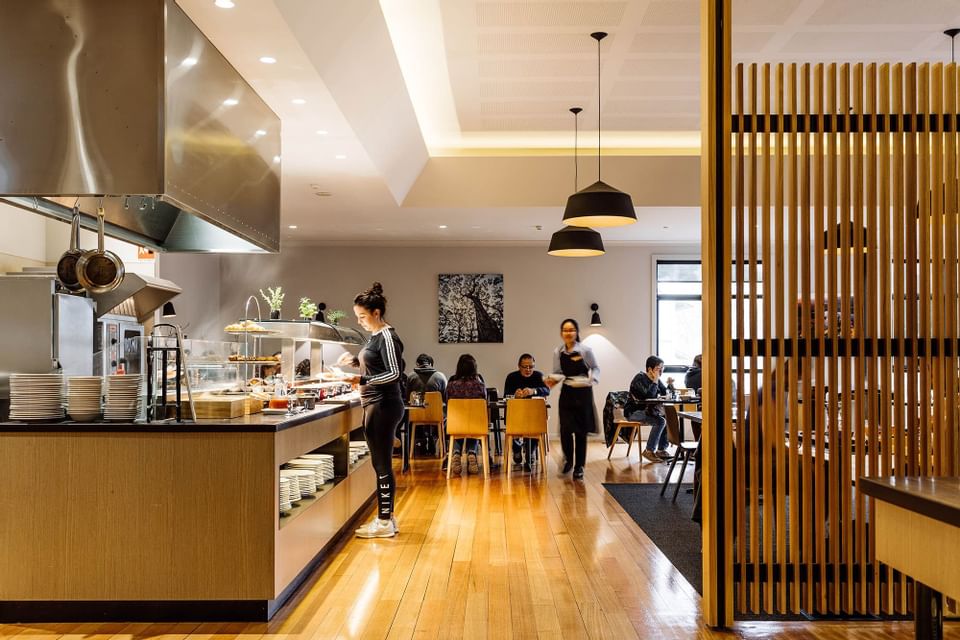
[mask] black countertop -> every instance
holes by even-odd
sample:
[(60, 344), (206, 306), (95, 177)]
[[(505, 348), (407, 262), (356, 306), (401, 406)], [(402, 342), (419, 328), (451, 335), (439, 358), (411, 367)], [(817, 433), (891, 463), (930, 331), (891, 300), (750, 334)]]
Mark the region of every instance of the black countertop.
[(858, 487), (864, 494), (945, 523), (960, 527), (960, 477), (883, 477), (881, 478), (859, 478)]
[(261, 432), (270, 433), (282, 431), (351, 409), (360, 405), (359, 399), (349, 403), (319, 404), (315, 410), (301, 412), (293, 416), (260, 413), (229, 419), (199, 419), (194, 423), (159, 422), (153, 423), (119, 422), (74, 422), (69, 420), (53, 422), (0, 422), (0, 433), (40, 433), (91, 432), (130, 433), (200, 433), (223, 432), (233, 433), (250, 432)]

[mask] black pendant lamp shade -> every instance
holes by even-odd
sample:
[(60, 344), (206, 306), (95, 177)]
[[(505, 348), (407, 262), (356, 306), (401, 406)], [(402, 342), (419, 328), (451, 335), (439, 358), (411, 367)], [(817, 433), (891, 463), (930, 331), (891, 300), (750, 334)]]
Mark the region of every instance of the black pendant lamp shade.
[(636, 223), (636, 215), (631, 196), (607, 184), (600, 179), (600, 136), (601, 132), (600, 117), (600, 41), (608, 35), (603, 32), (596, 32), (589, 35), (597, 41), (598, 83), (598, 149), (597, 154), (598, 180), (584, 189), (578, 191), (569, 197), (563, 216), (563, 224), (587, 227), (608, 227)]
[(566, 226), (552, 235), (548, 251), (549, 255), (564, 257), (592, 257), (605, 254), (601, 236), (598, 232), (587, 228)]
[(592, 227), (606, 227), (623, 225), (636, 222), (636, 215), (633, 205), (631, 196), (599, 180), (591, 185), (569, 196), (563, 217), (563, 223), (570, 225)]

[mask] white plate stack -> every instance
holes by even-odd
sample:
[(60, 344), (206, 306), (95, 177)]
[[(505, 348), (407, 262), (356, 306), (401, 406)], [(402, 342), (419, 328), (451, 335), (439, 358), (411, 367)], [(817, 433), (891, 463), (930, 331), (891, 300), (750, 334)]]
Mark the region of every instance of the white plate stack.
[(17, 421), (61, 420), (64, 416), (64, 387), (62, 374), (10, 374), (10, 419)]
[(318, 486), (325, 483), (333, 480), (335, 475), (334, 470), (334, 457), (330, 454), (304, 454), (300, 460), (315, 460), (321, 463), (318, 468), (320, 472), (318, 478)]
[(291, 479), (284, 477), (280, 477), (279, 502), (279, 509), (281, 514), (287, 513), (292, 510), (292, 503), (291, 498), (292, 484)]
[(101, 412), (103, 378), (99, 376), (70, 376), (68, 380), (68, 399), (67, 412), (74, 421), (90, 421), (99, 419)]
[(107, 377), (107, 389), (104, 416), (107, 421), (133, 421), (139, 417), (142, 400), (141, 391), (143, 376), (139, 374), (135, 375), (111, 375)]
[(305, 470), (314, 474), (315, 489), (323, 485), (326, 480), (326, 475), (324, 470), (325, 464), (324, 460), (303, 457), (289, 461), (285, 466), (290, 469)]

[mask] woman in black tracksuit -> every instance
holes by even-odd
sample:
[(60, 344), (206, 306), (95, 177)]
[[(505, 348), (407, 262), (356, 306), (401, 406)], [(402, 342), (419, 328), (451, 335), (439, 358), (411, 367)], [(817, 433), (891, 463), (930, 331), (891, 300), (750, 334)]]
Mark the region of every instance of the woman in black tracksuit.
[(357, 537), (368, 538), (392, 537), (399, 532), (394, 515), (395, 478), (392, 465), (392, 456), (395, 434), (404, 414), (401, 389), (403, 345), (392, 326), (384, 321), (386, 299), (380, 282), (375, 282), (371, 287), (354, 298), (354, 311), (360, 326), (372, 334), (357, 358), (348, 353), (342, 355), (337, 364), (359, 366), (361, 374), (344, 376), (344, 380), (359, 383), (363, 413), (364, 435), (370, 451), (372, 463), (377, 476), (377, 494), (378, 510), (377, 517), (356, 531)]

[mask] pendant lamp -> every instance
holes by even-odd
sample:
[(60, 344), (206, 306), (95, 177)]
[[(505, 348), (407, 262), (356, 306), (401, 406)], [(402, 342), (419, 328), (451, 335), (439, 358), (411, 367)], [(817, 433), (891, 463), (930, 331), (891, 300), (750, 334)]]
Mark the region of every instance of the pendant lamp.
[[(603, 255), (605, 252), (600, 234), (592, 229), (575, 226), (566, 226), (552, 235), (547, 254), (562, 257), (591, 257)], [(575, 171), (575, 191), (577, 190), (578, 170), (577, 160), (578, 156), (578, 117), (583, 108), (574, 107), (569, 110), (575, 115), (575, 142), (574, 149)]]
[(606, 227), (626, 225), (636, 222), (636, 215), (631, 196), (600, 180), (601, 149), (600, 102), (600, 41), (608, 35), (604, 32), (595, 32), (590, 35), (597, 40), (598, 78), (598, 148), (597, 152), (598, 180), (586, 188), (575, 193), (569, 197), (564, 213), (563, 220), (564, 224), (587, 227)]

